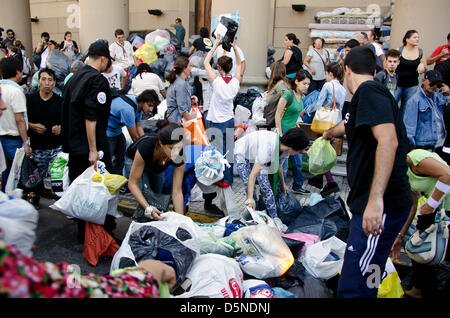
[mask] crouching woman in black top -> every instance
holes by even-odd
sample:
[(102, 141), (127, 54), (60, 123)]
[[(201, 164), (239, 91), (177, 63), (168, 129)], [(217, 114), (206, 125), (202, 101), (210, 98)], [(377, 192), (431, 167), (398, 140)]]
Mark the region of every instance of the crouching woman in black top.
[[(184, 199), (182, 191), (182, 187), (185, 165), (182, 159), (183, 135), (183, 130), (180, 125), (174, 123), (170, 123), (166, 120), (162, 120), (157, 123), (158, 131), (156, 135), (147, 135), (141, 139), (137, 145), (129, 178), (128, 186), (130, 191), (138, 202), (145, 210), (145, 217), (156, 220), (163, 220), (159, 215), (166, 211), (160, 211), (148, 203), (138, 183), (142, 177), (143, 186), (149, 186), (155, 194), (162, 194), (164, 182), (164, 172), (170, 164), (175, 166), (173, 177), (172, 198), (175, 212), (184, 214)], [(180, 134), (175, 130), (180, 129)]]

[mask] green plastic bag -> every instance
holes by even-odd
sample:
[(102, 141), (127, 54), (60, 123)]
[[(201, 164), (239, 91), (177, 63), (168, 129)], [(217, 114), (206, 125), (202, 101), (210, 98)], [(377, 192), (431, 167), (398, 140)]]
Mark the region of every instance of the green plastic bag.
[(309, 161), (309, 173), (316, 175), (322, 174), (330, 170), (336, 164), (337, 160), (337, 155), (335, 150), (331, 145), (329, 140), (326, 140), (322, 138), (318, 138), (313, 144), (308, 151)]

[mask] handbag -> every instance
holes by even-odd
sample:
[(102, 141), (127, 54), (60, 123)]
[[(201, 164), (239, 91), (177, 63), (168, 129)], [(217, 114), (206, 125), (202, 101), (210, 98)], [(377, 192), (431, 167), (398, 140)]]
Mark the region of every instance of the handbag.
[(416, 262), (421, 264), (436, 265), (441, 264), (445, 259), (448, 246), (449, 234), (448, 226), (450, 225), (450, 219), (445, 214), (443, 209), (436, 213), (435, 223), (422, 232), (418, 230), (410, 237), (406, 244), (405, 249), (409, 257)]
[(333, 104), (330, 103), (326, 105), (319, 108), (316, 112), (313, 120), (311, 126), (311, 130), (319, 134), (323, 134), (327, 130), (333, 127), (338, 123), (339, 115), (339, 109), (336, 105), (334, 84), (332, 82), (333, 90)]

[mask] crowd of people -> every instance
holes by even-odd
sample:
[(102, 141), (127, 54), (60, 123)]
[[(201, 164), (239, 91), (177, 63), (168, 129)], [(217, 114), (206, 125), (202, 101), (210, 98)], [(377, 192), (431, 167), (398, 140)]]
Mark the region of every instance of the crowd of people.
[[(449, 214), (450, 114), (448, 102), (450, 97), (450, 33), (447, 38), (448, 43), (439, 47), (427, 58), (419, 43), (419, 33), (413, 29), (406, 32), (401, 48), (384, 51), (375, 39), (375, 31), (364, 33), (346, 43), (337, 57), (332, 57), (323, 38), (315, 38), (304, 59), (296, 34), (285, 34), (285, 50), (280, 60), (272, 64), (267, 90), (266, 104), (277, 103), (272, 130), (260, 129), (235, 140), (235, 98), (241, 89), (246, 67), (244, 54), (234, 41), (229, 52), (222, 47), (223, 38), (217, 37), (213, 43), (208, 29), (204, 27), (189, 49), (190, 57), (201, 51), (205, 73), (195, 75), (189, 56), (178, 56), (165, 79), (153, 73), (151, 66), (137, 59), (122, 29), (115, 30), (115, 40), (110, 46), (106, 40), (97, 40), (90, 45), (85, 56), (68, 31), (59, 45), (44, 31), (30, 61), (21, 42), (10, 28), (1, 46), (5, 56), (0, 63), (0, 168), (4, 168), (1, 185), (4, 192), (16, 150), (23, 147), (27, 157), (33, 158), (44, 178), (49, 176), (49, 166), (60, 152), (69, 154), (69, 178), (72, 182), (90, 166), (101, 160), (109, 172), (128, 177), (127, 187), (143, 210), (145, 220), (161, 220), (162, 212), (144, 193), (149, 189), (157, 195), (171, 194), (174, 212), (185, 214), (187, 210), (186, 176), (193, 173), (180, 158), (187, 149), (183, 135), (173, 138), (184, 123), (197, 119), (198, 114), (191, 109), (200, 103), (205, 127), (218, 132), (209, 140), (224, 157), (230, 152), (232, 160), (222, 162), (223, 178), (212, 185), (201, 184), (206, 210), (221, 214), (221, 208), (211, 204), (216, 195), (214, 187), (232, 187), (235, 169), (245, 185), (247, 207), (257, 209), (256, 182), (269, 217), (277, 217), (276, 189), (308, 195), (305, 182), (319, 189), (324, 197), (340, 190), (330, 171), (305, 181), (302, 171), (302, 158), (311, 141), (298, 123), (311, 123), (320, 106), (331, 105), (339, 110), (339, 120), (336, 126), (324, 132), (321, 138), (332, 139), (346, 135), (348, 144), (347, 177), (351, 189), (347, 202), (352, 214), (351, 229), (339, 284), (338, 297), (376, 297), (376, 289), (366, 286), (368, 264), (377, 264), (383, 269), (390, 254), (398, 257), (402, 240), (416, 213), (418, 197), (424, 193), (429, 200), (419, 207), (417, 227), (422, 232), (433, 223), (436, 212), (443, 207)], [(165, 264), (153, 262), (119, 273), (119, 278), (105, 278), (105, 284), (120, 278), (123, 285), (139, 276), (150, 287), (136, 293), (142, 296), (155, 296), (154, 279), (173, 284), (174, 274)], [(413, 262), (414, 288), (405, 294), (414, 297), (422, 297), (422, 290), (430, 290), (431, 267)], [(164, 119), (157, 122), (155, 134), (145, 134), (143, 127), (144, 118), (153, 117), (164, 100), (167, 106)], [(61, 80), (51, 60), (53, 50), (64, 55), (69, 61), (70, 73)], [(115, 218), (108, 215), (103, 228), (114, 238)], [(173, 24), (183, 48), (185, 33), (180, 18)], [(9, 257), (21, 257), (15, 248), (1, 245), (0, 253)], [(77, 219), (79, 241), (84, 242), (85, 221)], [(292, 165), (293, 183), (291, 188), (286, 184), (289, 159)], [(0, 257), (0, 271), (7, 271), (5, 259)], [(9, 296), (21, 296), (9, 285)], [(70, 296), (90, 296), (75, 290)], [(39, 194), (32, 203), (39, 209)], [(127, 158), (132, 161), (131, 167), (125, 167)], [(188, 80), (195, 77), (193, 88)], [(126, 140), (127, 133), (131, 139), (131, 146)]]

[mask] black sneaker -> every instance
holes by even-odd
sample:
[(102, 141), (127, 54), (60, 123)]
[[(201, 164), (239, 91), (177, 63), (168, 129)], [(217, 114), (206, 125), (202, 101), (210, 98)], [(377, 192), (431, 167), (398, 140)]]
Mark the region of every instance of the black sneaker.
[(319, 189), (322, 189), (323, 187), (323, 177), (321, 174), (320, 176), (316, 176), (311, 178), (308, 180), (308, 184)]
[(300, 195), (309, 194), (310, 192), (310, 191), (306, 189), (302, 188), (292, 188), (291, 191), (292, 192), (296, 194), (302, 194)]
[(322, 197), (324, 197), (336, 192), (340, 192), (338, 191), (340, 190), (336, 182), (330, 182), (332, 183), (327, 183), (320, 193)]

